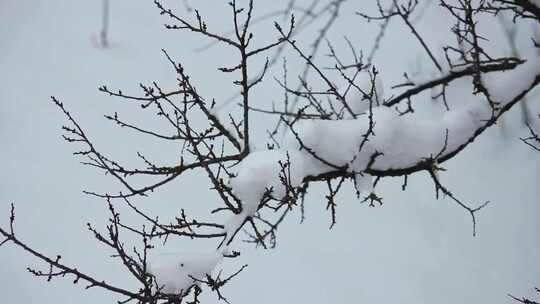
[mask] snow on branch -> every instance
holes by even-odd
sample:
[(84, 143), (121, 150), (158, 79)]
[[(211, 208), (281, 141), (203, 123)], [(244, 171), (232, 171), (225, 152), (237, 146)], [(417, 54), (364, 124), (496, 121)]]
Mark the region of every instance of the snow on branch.
[[(486, 83), (492, 98), (499, 105), (495, 109), (490, 102), (475, 103), (446, 112), (441, 120), (419, 119), (411, 115), (403, 115), (388, 106), (381, 106), (373, 108), (354, 119), (346, 120), (307, 120), (299, 123), (279, 150), (253, 151), (240, 162), (238, 172), (230, 183), (234, 194), (242, 200), (242, 213), (233, 216), (224, 229), (228, 236), (225, 243), (229, 245), (232, 237), (250, 216), (259, 210), (268, 191), (279, 200), (286, 194), (287, 184), (282, 183), (280, 177), (280, 163), (289, 160), (292, 178), (289, 182), (289, 187), (298, 188), (305, 182), (320, 179), (369, 174), (376, 176), (398, 176), (426, 170), (432, 175), (437, 188), (471, 213), (473, 220), (473, 235), (476, 224), (474, 213), (482, 208), (485, 204), (477, 208), (468, 207), (452, 195), (439, 181), (435, 173), (437, 165), (455, 156), (507, 111), (540, 82), (540, 61), (535, 56), (525, 65), (519, 66), (513, 72), (501, 75), (495, 81)], [(370, 134), (369, 139), (365, 142), (366, 134)]]
[[(237, 258), (241, 253), (231, 250), (239, 232), (245, 232), (249, 243), (266, 248), (275, 247), (278, 228), (290, 212), (299, 206), (303, 219), (305, 198), (311, 183), (324, 182), (327, 192), (325, 197), (332, 227), (337, 223), (338, 194), (350, 180), (356, 190), (357, 198), (373, 207), (383, 203), (375, 188), (383, 177), (400, 176), (404, 178), (402, 189), (406, 189), (408, 175), (425, 170), (433, 182), (436, 199), (441, 194), (468, 212), (472, 220), (472, 231), (476, 235), (476, 215), (488, 202), (469, 204), (445, 186), (439, 172), (445, 170), (441, 164), (459, 154), (533, 90), (540, 81), (540, 57), (516, 52), (506, 57), (493, 56), (478, 25), (482, 17), (511, 12), (514, 22), (525, 20), (540, 21), (540, 6), (537, 0), (509, 1), (441, 1), (439, 8), (453, 20), (449, 27), (456, 44), (450, 43), (437, 50), (416, 25), (429, 5), (420, 6), (418, 1), (392, 1), (387, 9), (380, 0), (375, 1), (376, 14), (357, 12), (355, 21), (379, 22), (380, 26), (366, 58), (348, 37), (342, 38), (353, 59), (344, 59), (333, 40), (335, 26), (343, 15), (346, 0), (330, 1), (310, 0), (303, 4), (296, 0), (289, 0), (285, 8), (257, 16), (255, 1), (229, 1), (228, 6), (232, 27), (231, 31), (216, 30), (200, 12), (185, 2), (186, 16), (176, 13), (158, 0), (154, 1), (159, 13), (167, 19), (166, 29), (195, 33), (211, 44), (202, 48), (221, 47), (236, 52), (238, 61), (217, 68), (223, 75), (232, 77), (231, 86), (237, 93), (231, 100), (216, 100), (189, 73), (183, 65), (163, 50), (163, 55), (172, 68), (178, 83), (169, 91), (156, 81), (139, 85), (140, 94), (128, 93), (102, 85), (98, 91), (131, 104), (163, 126), (155, 129), (132, 121), (117, 111), (104, 117), (116, 126), (145, 137), (176, 144), (178, 159), (155, 161), (144, 152), (137, 152), (138, 164), (125, 164), (102, 150), (60, 99), (51, 97), (67, 122), (62, 128), (65, 141), (79, 146), (74, 154), (83, 159), (83, 163), (112, 177), (123, 190), (114, 193), (84, 192), (106, 201), (109, 219), (104, 232), (88, 223), (87, 228), (96, 241), (104, 245), (138, 286), (131, 290), (108, 283), (62, 262), (61, 256), (49, 257), (23, 242), (14, 232), (15, 212), (11, 207), (8, 229), (0, 227), (0, 246), (11, 243), (45, 263), (46, 270), (28, 268), (33, 275), (49, 280), (65, 277), (113, 292), (124, 298), (120, 303), (181, 303), (191, 295), (193, 303), (199, 303), (198, 297), (205, 286), (215, 292), (219, 300), (228, 301), (221, 288), (245, 269), (245, 264), (225, 276), (222, 269), (226, 258)], [(169, 219), (158, 218), (131, 199), (144, 198), (192, 170), (200, 170), (207, 175), (209, 188), (218, 198), (208, 213), (210, 219), (191, 218), (182, 205)], [(394, 24), (390, 19), (400, 19), (399, 24), (410, 33), (419, 54), (435, 70), (420, 77), (403, 74), (404, 82), (390, 87), (383, 84), (384, 75), (375, 62), (388, 31)], [(253, 102), (254, 91), (262, 85), (281, 58), (283, 63), (281, 79), (274, 78), (278, 89), (283, 89), (283, 102), (269, 109), (259, 108)], [(150, 252), (157, 247), (164, 247), (172, 238), (186, 240), (204, 239), (216, 242), (210, 250), (194, 253), (176, 253), (170, 260)], [(274, 115), (276, 125), (268, 131), (268, 149), (256, 150), (253, 114)], [(440, 119), (417, 116), (418, 96), (429, 92), (434, 102), (441, 102), (445, 111)], [(470, 80), (473, 89), (459, 107), (447, 96), (446, 89), (460, 80)], [(277, 38), (259, 37), (253, 26), (276, 17), (282, 19), (273, 23)], [(540, 152), (539, 131), (531, 122), (528, 126), (529, 134), (521, 141)], [(290, 57), (283, 58), (288, 50), (301, 63), (296, 83), (291, 80)], [(326, 44), (331, 65), (322, 67), (318, 56)], [(125, 222), (119, 208), (136, 216), (137, 224)], [(222, 113), (232, 99), (238, 101), (239, 111)], [(310, 29), (314, 34), (307, 43), (302, 39)], [(141, 242), (134, 245), (125, 240), (136, 236)], [(532, 48), (538, 52), (538, 39), (533, 37)], [(226, 215), (218, 220), (212, 217), (217, 213)], [(252, 67), (258, 58), (259, 68)], [(513, 298), (523, 303), (530, 300)]]

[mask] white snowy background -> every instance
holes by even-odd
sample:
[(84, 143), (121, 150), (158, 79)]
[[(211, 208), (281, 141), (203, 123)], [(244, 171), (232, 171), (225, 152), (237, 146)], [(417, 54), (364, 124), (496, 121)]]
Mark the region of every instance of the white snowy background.
[[(347, 303), (512, 303), (506, 295), (533, 296), (532, 287), (540, 285), (539, 200), (540, 156), (518, 140), (527, 133), (520, 123), (518, 106), (504, 121), (505, 128), (494, 127), (458, 156), (443, 165), (449, 170), (440, 176), (453, 193), (475, 205), (490, 199), (491, 204), (478, 214), (478, 236), (472, 238), (470, 216), (448, 199), (435, 200), (432, 183), (425, 173), (409, 176), (408, 191), (401, 192), (401, 178), (383, 180), (376, 190), (385, 199), (382, 207), (370, 208), (359, 203), (350, 190), (339, 197), (337, 225), (329, 231), (330, 217), (325, 210), (324, 192), (315, 186), (306, 203), (306, 221), (300, 225), (298, 211), (291, 215), (279, 229), (277, 249), (265, 250), (242, 246), (242, 257), (224, 266), (228, 271), (247, 262), (250, 266), (223, 291), (232, 303)], [(133, 281), (84, 228), (88, 220), (99, 228), (106, 224), (107, 209), (103, 201), (83, 195), (82, 190), (118, 190), (115, 181), (79, 164), (71, 155), (74, 147), (65, 144), (59, 135), (64, 119), (50, 101), (50, 94), (59, 97), (81, 122), (98, 146), (119, 157), (136, 161), (136, 151), (146, 151), (162, 160), (176, 160), (174, 147), (160, 144), (114, 128), (102, 115), (118, 111), (122, 116), (152, 123), (135, 108), (97, 92), (97, 86), (104, 84), (135, 93), (139, 82), (157, 81), (166, 86), (174, 86), (175, 75), (161, 53), (162, 47), (183, 63), (202, 95), (221, 101), (234, 94), (229, 78), (216, 71), (216, 67), (235, 61), (234, 54), (221, 47), (198, 53), (193, 49), (206, 43), (192, 34), (163, 30), (163, 21), (151, 0), (111, 0), (110, 49), (99, 49), (93, 42), (100, 29), (101, 1), (32, 1), (0, 0), (0, 205), (1, 223), (7, 223), (9, 203), (16, 203), (16, 231), (21, 239), (50, 255), (62, 254), (64, 261), (101, 279), (127, 287), (134, 286)], [(72, 284), (70, 278), (46, 282), (27, 273), (25, 267), (42, 265), (16, 248), (4, 245), (0, 250), (0, 303), (112, 303), (118, 299), (105, 291)], [(145, 209), (166, 219), (183, 207), (191, 214), (205, 216), (215, 205), (216, 196), (210, 192), (204, 175), (191, 173), (175, 181), (145, 200), (136, 200)], [(420, 61), (428, 71), (429, 63), (408, 31), (394, 23), (375, 60), (386, 86), (397, 83), (404, 71), (414, 71)], [(344, 34), (361, 48), (368, 50), (377, 26), (366, 24), (352, 14), (359, 4), (351, 1), (332, 32), (331, 39), (342, 44)], [(225, 1), (201, 0), (191, 3), (201, 9), (211, 29), (229, 29), (231, 22), (230, 12)], [(435, 4), (421, 21), (422, 34), (432, 42), (448, 40), (448, 25)], [(170, 242), (153, 257), (157, 261), (173, 259), (178, 252), (210, 251), (216, 242)], [(270, 108), (271, 102), (282, 100), (269, 77), (252, 98), (257, 106)], [(272, 40), (277, 36), (270, 22), (256, 27), (256, 41)], [(264, 128), (271, 126), (271, 120), (262, 116), (257, 118), (256, 132), (261, 140), (255, 144), (264, 148)], [(261, 13), (284, 5), (285, 1), (256, 1), (256, 12)], [(503, 40), (500, 24), (495, 22), (484, 29)], [(519, 42), (526, 46), (531, 28), (522, 27)], [(460, 104), (460, 90), (471, 89), (464, 84), (455, 88), (453, 104)], [(529, 98), (532, 108), (539, 110), (537, 94)], [(217, 302), (215, 295), (208, 293), (202, 299), (208, 303)], [(507, 52), (505, 44), (493, 42), (499, 53)], [(428, 95), (416, 103), (429, 102)], [(181, 1), (168, 1), (178, 6)]]

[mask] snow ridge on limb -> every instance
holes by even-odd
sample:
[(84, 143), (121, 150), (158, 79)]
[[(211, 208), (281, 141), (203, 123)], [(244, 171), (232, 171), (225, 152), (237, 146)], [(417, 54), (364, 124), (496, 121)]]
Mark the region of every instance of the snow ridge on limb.
[[(475, 103), (447, 111), (441, 120), (421, 120), (411, 115), (402, 115), (390, 107), (384, 106), (375, 107), (355, 119), (343, 120), (307, 120), (299, 123), (289, 135), (281, 149), (275, 150), (254, 151), (240, 163), (237, 175), (229, 181), (234, 193), (242, 202), (242, 212), (231, 217), (225, 225), (226, 238), (223, 244), (230, 244), (238, 231), (248, 219), (254, 215), (264, 203), (264, 197), (270, 192), (273, 197), (280, 199), (286, 194), (286, 186), (280, 182), (280, 162), (289, 159), (292, 178), (290, 185), (299, 188), (305, 181), (324, 180), (334, 177), (370, 174), (376, 176), (401, 176), (424, 170), (434, 172), (433, 168), (438, 164), (455, 156), (516, 103), (540, 81), (540, 60), (534, 56), (527, 64), (520, 65), (511, 73), (501, 74), (493, 81), (486, 81), (485, 85), (490, 90), (491, 102)], [(475, 224), (474, 214), (477, 209), (468, 208)], [(437, 189), (450, 194), (439, 182)], [(369, 139), (365, 140), (366, 134), (370, 134)], [(493, 102), (498, 106), (493, 108)], [(452, 197), (461, 205), (460, 201)]]
[(173, 294), (184, 295), (188, 293), (193, 286), (200, 286), (200, 281), (205, 279), (206, 276), (211, 274), (216, 267), (223, 260), (223, 255), (218, 252), (213, 253), (179, 254), (179, 256), (172, 261), (150, 266), (149, 272), (155, 277), (156, 285), (154, 288), (165, 294)]

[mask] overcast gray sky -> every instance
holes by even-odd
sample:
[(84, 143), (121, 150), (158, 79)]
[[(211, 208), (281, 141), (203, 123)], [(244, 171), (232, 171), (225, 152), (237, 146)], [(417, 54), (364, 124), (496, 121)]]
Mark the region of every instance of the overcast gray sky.
[[(448, 170), (441, 177), (455, 193), (474, 204), (489, 200), (494, 202), (478, 215), (478, 237), (472, 237), (469, 215), (448, 200), (435, 200), (431, 180), (423, 173), (409, 177), (409, 190), (401, 192), (401, 179), (383, 180), (377, 191), (385, 198), (383, 207), (371, 208), (358, 202), (350, 189), (339, 200), (337, 226), (329, 231), (330, 216), (326, 211), (322, 188), (315, 187), (308, 197), (305, 223), (299, 225), (299, 211), (292, 214), (279, 230), (278, 247), (272, 251), (243, 247), (242, 256), (227, 269), (246, 263), (250, 266), (223, 291), (232, 303), (420, 303), (511, 303), (506, 294), (530, 295), (532, 288), (540, 284), (539, 203), (540, 157), (518, 140), (526, 131), (518, 126), (519, 110), (507, 119), (507, 132), (496, 126), (456, 158), (444, 165)], [(146, 151), (156, 159), (174, 162), (177, 156), (177, 148), (115, 129), (102, 115), (117, 111), (125, 117), (152, 123), (135, 108), (98, 93), (97, 86), (104, 84), (130, 92), (137, 92), (139, 82), (159, 81), (164, 86), (174, 87), (175, 75), (161, 53), (163, 47), (186, 66), (202, 95), (222, 102), (235, 93), (230, 77), (221, 75), (215, 68), (235, 62), (234, 54), (218, 46), (200, 54), (193, 50), (204, 42), (194, 35), (163, 30), (163, 22), (151, 0), (111, 0), (110, 48), (106, 50), (94, 47), (93, 41), (99, 32), (101, 1), (59, 0), (0, 0), (0, 158), (3, 162), (0, 171), (0, 223), (7, 223), (10, 202), (15, 203), (17, 212), (16, 230), (20, 238), (51, 256), (61, 254), (66, 262), (105, 280), (129, 287), (136, 283), (109, 257), (110, 251), (95, 242), (85, 228), (87, 220), (102, 229), (106, 223), (107, 210), (103, 201), (83, 195), (82, 190), (120, 190), (115, 181), (79, 164), (71, 154), (76, 148), (62, 142), (59, 131), (64, 119), (48, 99), (51, 94), (59, 97), (81, 122), (98, 145), (119, 158), (134, 162), (137, 151)], [(43, 265), (11, 245), (0, 248), (0, 292), (3, 303), (114, 303), (117, 297), (99, 289), (85, 290), (83, 285), (73, 285), (70, 279), (60, 279), (49, 282), (32, 277), (24, 268)], [(203, 175), (194, 173), (184, 176), (144, 200), (137, 200), (146, 210), (166, 218), (184, 208), (192, 214), (206, 215), (215, 205), (216, 199)], [(375, 61), (387, 87), (397, 83), (404, 72), (413, 72), (419, 64), (427, 74), (429, 64), (408, 31), (396, 23), (391, 28)], [(343, 34), (361, 49), (368, 50), (378, 26), (362, 22), (354, 13), (367, 1), (350, 1), (331, 33), (331, 40), (343, 48)], [(433, 47), (439, 47), (449, 36), (447, 18), (434, 6), (419, 24), (422, 33)], [(231, 16), (224, 1), (191, 1), (206, 16), (211, 30), (221, 31), (230, 28)], [(281, 93), (270, 77), (254, 94), (255, 105), (269, 108), (272, 101), (281, 101)], [(216, 246), (213, 242), (170, 242), (161, 252), (193, 251)], [(270, 21), (256, 27), (256, 42), (268, 41), (277, 37)], [(257, 147), (264, 148), (264, 129), (271, 126), (272, 119), (260, 116), (256, 121)], [(257, 15), (286, 4), (282, 1), (255, 1)], [(496, 37), (500, 29), (495, 21), (484, 30)], [(531, 28), (524, 26), (520, 40), (525, 44)], [(209, 303), (217, 302), (215, 295), (208, 292), (204, 297)], [(458, 98), (465, 86), (457, 86), (453, 95)], [(290, 72), (299, 73), (292, 58)], [(223, 111), (235, 111), (234, 104)], [(506, 46), (496, 46), (502, 54)], [(277, 68), (270, 76), (280, 76)], [(465, 102), (457, 98), (452, 103)]]

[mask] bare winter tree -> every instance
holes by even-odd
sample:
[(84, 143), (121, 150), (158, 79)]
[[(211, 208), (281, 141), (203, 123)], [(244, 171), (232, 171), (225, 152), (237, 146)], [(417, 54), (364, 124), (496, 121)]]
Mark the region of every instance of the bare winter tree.
[[(27, 268), (31, 273), (49, 280), (64, 277), (115, 293), (121, 303), (197, 303), (199, 294), (205, 289), (215, 292), (220, 300), (228, 301), (221, 289), (244, 271), (245, 265), (229, 274), (214, 269), (231, 258), (242, 259), (234, 244), (243, 232), (247, 241), (264, 248), (275, 247), (278, 228), (288, 214), (297, 207), (303, 214), (305, 197), (314, 183), (327, 186), (326, 202), (332, 228), (337, 222), (337, 196), (347, 183), (353, 183), (359, 200), (373, 206), (382, 204), (382, 193), (375, 191), (379, 180), (389, 177), (402, 177), (405, 192), (409, 175), (427, 171), (432, 180), (436, 199), (442, 194), (463, 209), (470, 218), (472, 235), (476, 234), (476, 215), (490, 202), (470, 203), (447, 187), (439, 177), (441, 166), (464, 150), (515, 106), (523, 104), (523, 115), (530, 116), (524, 102), (540, 81), (539, 43), (532, 32), (527, 48), (517, 49), (514, 38), (517, 28), (537, 27), (540, 20), (540, 2), (536, 0), (442, 0), (436, 4), (431, 1), (405, 0), (377, 1), (377, 11), (354, 11), (358, 23), (375, 22), (380, 26), (370, 49), (360, 50), (345, 37), (351, 55), (343, 56), (328, 33), (340, 17), (349, 13), (342, 7), (355, 4), (345, 0), (289, 0), (279, 11), (259, 12), (255, 0), (230, 2), (231, 32), (224, 32), (210, 28), (193, 3), (185, 2), (186, 11), (174, 11), (160, 1), (154, 0), (158, 12), (167, 19), (166, 29), (194, 33), (207, 40), (207, 46), (230, 49), (236, 53), (235, 64), (217, 67), (220, 71), (235, 78), (232, 84), (239, 94), (227, 102), (215, 101), (210, 93), (199, 89), (199, 83), (176, 57), (163, 49), (163, 54), (176, 74), (177, 84), (169, 90), (158, 83), (140, 84), (140, 96), (104, 86), (99, 91), (132, 104), (164, 127), (157, 130), (131, 121), (117, 113), (106, 115), (106, 119), (127, 130), (163, 141), (177, 143), (180, 159), (152, 160), (142, 152), (138, 154), (140, 166), (131, 167), (122, 160), (113, 158), (93, 141), (88, 132), (60, 99), (51, 97), (68, 122), (62, 128), (65, 141), (78, 145), (76, 154), (87, 165), (115, 179), (121, 187), (116, 193), (85, 192), (105, 201), (109, 208), (109, 223), (104, 231), (88, 223), (88, 228), (98, 242), (106, 245), (139, 286), (135, 289), (114, 285), (63, 262), (61, 255), (47, 256), (17, 236), (15, 209), (12, 204), (7, 227), (0, 227), (0, 246), (12, 244), (47, 264), (45, 269)], [(201, 170), (207, 174), (210, 188), (219, 199), (208, 212), (210, 218), (217, 213), (227, 215), (227, 221), (192, 218), (182, 209), (171, 222), (165, 222), (141, 209), (132, 199), (149, 196), (191, 170)], [(417, 44), (419, 53), (430, 63), (430, 69), (417, 76), (403, 68), (403, 82), (389, 87), (383, 84), (384, 74), (378, 70), (375, 58), (390, 26), (404, 27)], [(152, 250), (174, 238), (215, 240), (215, 251), (180, 257), (171, 264), (151, 265), (148, 259)], [(429, 5), (436, 5), (455, 22), (448, 24), (454, 39), (438, 49), (423, 36), (416, 23)], [(482, 24), (503, 16), (509, 49), (504, 55), (491, 49), (491, 39), (482, 32)], [(253, 106), (252, 95), (260, 86), (275, 82), (282, 90), (283, 101), (265, 109)], [(416, 115), (419, 95), (430, 92), (434, 103), (440, 104), (445, 113), (437, 120), (426, 120)], [(269, 115), (276, 124), (268, 127), (265, 151), (254, 149), (254, 115)], [(456, 82), (465, 80), (470, 82), (469, 101), (457, 107), (447, 92)], [(534, 120), (525, 118), (530, 134), (521, 140), (540, 152), (540, 142)], [(275, 38), (256, 37), (255, 24), (274, 19)], [(134, 224), (122, 221), (119, 205), (139, 216), (140, 222)], [(223, 104), (239, 101), (239, 110), (224, 114)], [(140, 239), (139, 245), (127, 243), (126, 235)], [(270, 70), (281, 76), (268, 81)], [(309, 44), (298, 42), (311, 33)], [(522, 303), (536, 303), (523, 298)]]

